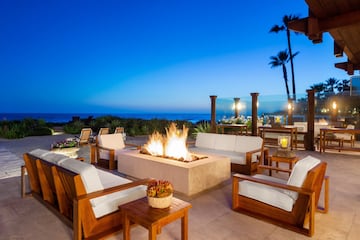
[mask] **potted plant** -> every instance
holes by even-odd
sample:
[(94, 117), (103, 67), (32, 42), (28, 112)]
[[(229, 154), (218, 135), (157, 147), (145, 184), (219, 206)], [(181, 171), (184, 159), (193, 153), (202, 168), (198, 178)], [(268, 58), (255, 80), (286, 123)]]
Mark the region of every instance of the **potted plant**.
[(168, 181), (164, 180), (154, 180), (149, 183), (147, 188), (147, 192), (148, 202), (151, 207), (158, 208), (165, 208), (170, 207), (173, 194), (173, 188), (172, 184)]

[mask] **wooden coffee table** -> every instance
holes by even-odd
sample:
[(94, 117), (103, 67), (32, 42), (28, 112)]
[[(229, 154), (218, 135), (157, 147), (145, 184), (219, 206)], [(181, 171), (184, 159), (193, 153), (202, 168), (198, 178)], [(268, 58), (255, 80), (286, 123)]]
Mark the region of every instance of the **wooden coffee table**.
[(188, 240), (188, 210), (193, 206), (189, 203), (173, 197), (171, 206), (167, 208), (161, 209), (153, 208), (148, 205), (148, 201), (146, 197), (119, 206), (123, 216), (123, 240), (130, 240), (130, 222), (133, 222), (142, 226), (149, 230), (149, 239), (152, 240), (156, 239), (157, 234), (161, 234), (161, 228), (167, 224), (181, 218), (181, 240)]

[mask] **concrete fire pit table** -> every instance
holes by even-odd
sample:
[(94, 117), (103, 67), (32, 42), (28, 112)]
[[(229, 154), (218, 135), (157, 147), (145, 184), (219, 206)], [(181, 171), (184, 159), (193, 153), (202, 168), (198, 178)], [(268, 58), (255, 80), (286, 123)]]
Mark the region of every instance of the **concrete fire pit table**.
[(230, 160), (228, 157), (211, 155), (206, 155), (206, 158), (201, 159), (190, 162), (184, 162), (140, 153), (139, 150), (125, 150), (118, 154), (118, 171), (123, 174), (140, 179), (145, 178), (152, 178), (170, 181), (173, 184), (175, 192), (189, 196), (196, 194), (213, 187), (219, 185), (230, 178), (231, 174), (230, 165)]

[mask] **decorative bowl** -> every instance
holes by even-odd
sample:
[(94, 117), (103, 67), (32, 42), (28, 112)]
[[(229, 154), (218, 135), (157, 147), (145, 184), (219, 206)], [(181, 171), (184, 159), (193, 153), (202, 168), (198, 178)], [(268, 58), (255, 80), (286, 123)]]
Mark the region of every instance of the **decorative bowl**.
[(170, 206), (172, 201), (173, 194), (168, 195), (170, 196), (164, 197), (160, 197), (162, 198), (156, 197), (149, 197), (148, 195), (148, 203), (151, 207), (156, 208), (166, 208)]

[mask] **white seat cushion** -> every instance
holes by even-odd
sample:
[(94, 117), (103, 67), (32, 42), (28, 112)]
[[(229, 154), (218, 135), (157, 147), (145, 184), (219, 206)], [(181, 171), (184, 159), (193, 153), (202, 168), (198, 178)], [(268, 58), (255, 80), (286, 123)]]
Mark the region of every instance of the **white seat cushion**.
[(146, 196), (146, 191), (147, 187), (143, 185), (139, 186), (138, 186), (121, 191), (117, 192), (101, 197), (93, 199), (91, 201), (93, 211), (96, 218), (99, 218), (108, 214), (114, 212), (118, 210), (119, 206), (124, 204), (135, 200)]
[(92, 165), (78, 160), (72, 159), (68, 159), (66, 160), (61, 162), (59, 165), (69, 170), (79, 174), (81, 177), (84, 186), (87, 193), (91, 193), (96, 191), (103, 190), (104, 188), (102, 184), (98, 174), (98, 170)]
[[(114, 198), (117, 203), (117, 199), (122, 199), (121, 201), (126, 200), (124, 194), (128, 193), (128, 194), (132, 195), (133, 194), (129, 189), (129, 192), (123, 191), (120, 192), (122, 193), (114, 193), (107, 195), (95, 198), (90, 200), (91, 205), (92, 205), (95, 216), (98, 217), (102, 216), (117, 210), (113, 202)], [(132, 181), (103, 170), (97, 169), (100, 180), (105, 189), (125, 184), (130, 182)], [(134, 195), (137, 196), (137, 194)]]
[(243, 196), (257, 200), (264, 203), (290, 212), (292, 210), (295, 200), (281, 189), (273, 187), (268, 186), (263, 184), (247, 181), (239, 181), (239, 190), (238, 194)]

